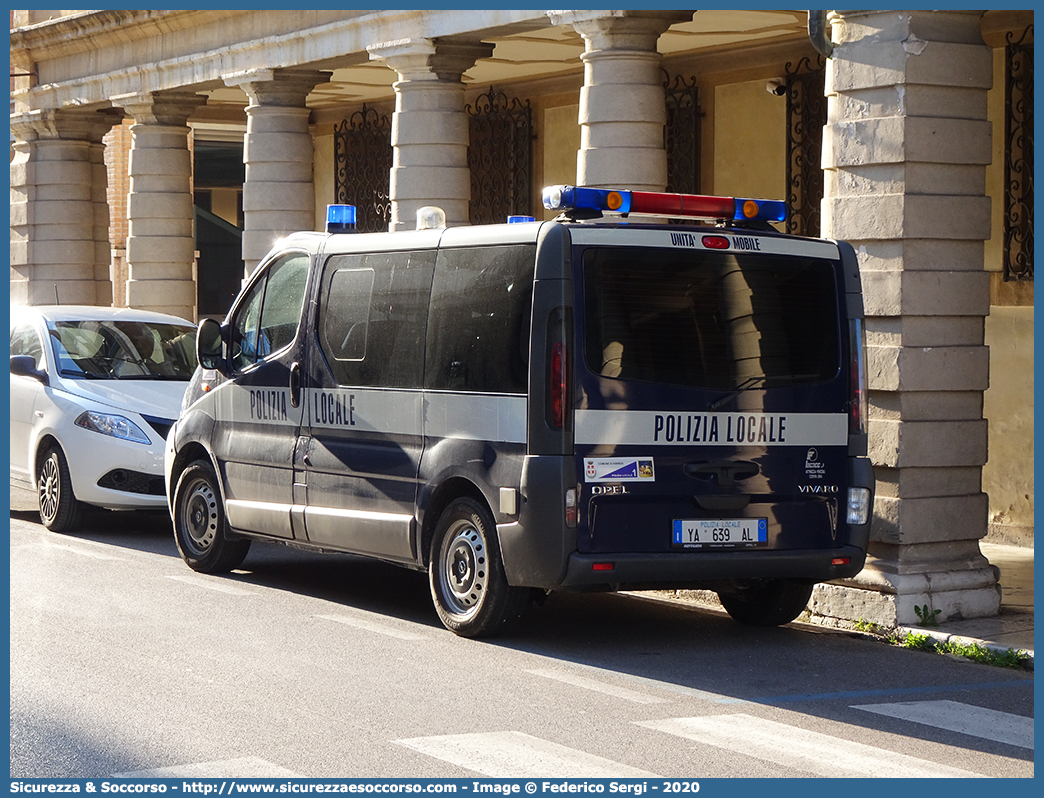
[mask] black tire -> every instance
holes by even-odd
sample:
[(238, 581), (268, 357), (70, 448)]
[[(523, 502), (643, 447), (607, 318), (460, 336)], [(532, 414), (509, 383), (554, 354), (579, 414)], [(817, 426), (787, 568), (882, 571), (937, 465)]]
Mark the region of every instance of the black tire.
[(781, 579), (763, 581), (744, 588), (719, 591), (718, 595), (722, 604), (731, 617), (738, 622), (745, 625), (769, 627), (781, 625), (794, 620), (804, 611), (811, 596), (813, 584), (798, 581)]
[(211, 574), (228, 572), (239, 566), (247, 555), (250, 545), (250, 540), (229, 538), (224, 509), (214, 469), (208, 461), (200, 460), (192, 463), (180, 474), (175, 491), (173, 505), (173, 523), (176, 545), (185, 563), (194, 571)]
[(37, 473), (38, 502), (41, 521), (48, 530), (59, 533), (66, 533), (74, 531), (81, 525), (86, 506), (75, 497), (71, 482), (67, 460), (61, 448), (56, 445), (51, 445), (39, 461)]
[(429, 582), (435, 608), (443, 624), (457, 635), (474, 638), (493, 635), (503, 631), (521, 617), (529, 596), (529, 589), (510, 586), (505, 576), (493, 519), (486, 508), (470, 498), (459, 498), (451, 503), (440, 516), (433, 538), (429, 568)]

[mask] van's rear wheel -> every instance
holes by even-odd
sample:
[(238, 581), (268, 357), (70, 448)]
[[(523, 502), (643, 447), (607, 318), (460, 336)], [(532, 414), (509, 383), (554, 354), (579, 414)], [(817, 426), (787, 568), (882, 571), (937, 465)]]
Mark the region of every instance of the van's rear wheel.
[(748, 586), (719, 591), (718, 596), (723, 606), (732, 618), (741, 624), (756, 626), (775, 626), (784, 624), (794, 620), (804, 611), (811, 596), (813, 585), (793, 580), (780, 579), (760, 581)]
[(440, 619), (447, 628), (461, 636), (476, 637), (494, 635), (519, 619), (528, 599), (529, 590), (507, 584), (499, 549), (494, 522), (488, 510), (472, 499), (461, 498), (452, 502), (441, 515), (435, 530), (429, 567), (429, 581), (434, 604)]
[(209, 462), (200, 460), (192, 463), (181, 473), (175, 490), (173, 522), (176, 545), (184, 560), (193, 570), (203, 573), (224, 573), (232, 570), (241, 564), (249, 550), (250, 541), (228, 538), (224, 510), (214, 469)]

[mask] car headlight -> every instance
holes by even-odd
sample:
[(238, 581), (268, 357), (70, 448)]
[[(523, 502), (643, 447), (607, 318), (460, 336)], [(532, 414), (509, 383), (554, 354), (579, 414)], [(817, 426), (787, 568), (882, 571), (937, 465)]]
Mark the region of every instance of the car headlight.
[(150, 443), (149, 437), (132, 421), (122, 416), (105, 414), (85, 410), (74, 422), (76, 426), (103, 434), (130, 441), (146, 444)]

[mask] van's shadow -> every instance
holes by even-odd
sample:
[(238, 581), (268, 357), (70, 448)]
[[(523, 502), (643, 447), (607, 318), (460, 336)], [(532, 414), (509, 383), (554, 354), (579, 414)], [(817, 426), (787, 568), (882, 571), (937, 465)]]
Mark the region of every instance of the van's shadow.
[[(722, 711), (737, 701), (778, 706), (808, 714), (852, 722), (845, 693), (880, 694), (876, 700), (919, 700), (930, 671), (931, 698), (954, 698), (938, 691), (951, 683), (957, 699), (976, 683), (1019, 689), (1033, 680), (1031, 675), (883, 645), (839, 631), (799, 624), (769, 628), (743, 627), (722, 612), (673, 600), (663, 594), (553, 593), (540, 604), (531, 605), (516, 628), (482, 643), (546, 659), (548, 665), (535, 667), (593, 668), (634, 679), (634, 688), (664, 695), (704, 693), (711, 702), (704, 711)], [(440, 646), (460, 647), (463, 653), (476, 642), (458, 638), (442, 627), (433, 608), (426, 574), (365, 557), (310, 552), (255, 541), (240, 569), (216, 579), (307, 596), (350, 611), (354, 609), (425, 628)], [(178, 558), (169, 519), (162, 513), (90, 513), (81, 532), (66, 537)], [(998, 744), (961, 735), (960, 741), (946, 740), (972, 750), (993, 751)], [(904, 735), (937, 741), (947, 732), (904, 726)], [(889, 719), (863, 712), (861, 726), (888, 729)], [(1030, 760), (1033, 753), (1003, 745), (1005, 756)], [(39, 523), (37, 513), (11, 510), (11, 518)]]

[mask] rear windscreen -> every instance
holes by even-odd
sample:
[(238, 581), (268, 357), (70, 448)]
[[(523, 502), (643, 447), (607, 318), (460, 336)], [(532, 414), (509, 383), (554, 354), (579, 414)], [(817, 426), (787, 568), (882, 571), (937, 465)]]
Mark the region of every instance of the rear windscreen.
[(829, 261), (797, 257), (613, 247), (587, 249), (583, 258), (585, 321), (585, 356), (588, 369), (605, 377), (713, 389), (756, 388), (824, 381), (837, 375), (840, 366), (837, 297), (833, 265)]

